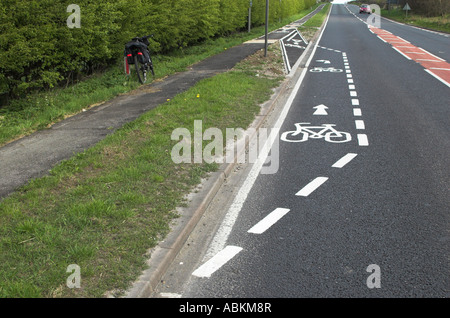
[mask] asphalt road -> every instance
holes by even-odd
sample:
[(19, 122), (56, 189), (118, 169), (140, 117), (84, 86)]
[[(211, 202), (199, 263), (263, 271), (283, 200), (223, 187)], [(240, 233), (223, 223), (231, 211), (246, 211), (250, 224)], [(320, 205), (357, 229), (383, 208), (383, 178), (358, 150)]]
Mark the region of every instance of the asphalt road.
[[(406, 58), (368, 29), (367, 25), (350, 13), (357, 11), (351, 6), (333, 5), (330, 17), (304, 78), (281, 126), (279, 144), (279, 170), (273, 174), (260, 174), (253, 183), (241, 182), (234, 195), (246, 193), (245, 200), (226, 227), (217, 226), (218, 230), (201, 259), (195, 260), (196, 254), (187, 252), (178, 259), (173, 271), (178, 271), (190, 261), (194, 271), (183, 281), (170, 281), (176, 274), (168, 272), (166, 285), (161, 288), (159, 297), (271, 298), (312, 297), (449, 297), (450, 195), (450, 88), (443, 82), (426, 72), (421, 64)], [(448, 61), (450, 52), (450, 37), (424, 31), (383, 20), (380, 27)]]

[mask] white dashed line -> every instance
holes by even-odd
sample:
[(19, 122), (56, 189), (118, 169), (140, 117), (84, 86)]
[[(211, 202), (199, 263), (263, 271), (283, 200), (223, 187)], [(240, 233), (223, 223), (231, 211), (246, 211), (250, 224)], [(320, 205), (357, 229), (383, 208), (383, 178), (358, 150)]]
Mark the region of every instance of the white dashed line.
[(301, 196), (306, 197), (308, 196), (324, 183), (329, 179), (326, 177), (318, 177), (312, 181), (298, 192), (296, 195), (297, 196)]
[(359, 106), (359, 99), (352, 99), (352, 105), (355, 106)]
[(369, 144), (368, 139), (366, 134), (359, 134), (357, 135), (359, 146), (368, 146)]
[(349, 153), (335, 163), (332, 167), (337, 168), (342, 168), (355, 158), (358, 155), (354, 153)]
[(258, 234), (262, 234), (274, 224), (278, 221), (286, 214), (290, 211), (289, 209), (279, 208), (277, 208), (268, 215), (262, 220), (254, 226), (249, 230), (248, 229), (248, 233)]
[(363, 120), (355, 120), (356, 129), (360, 130), (364, 130), (365, 128), (365, 124)]
[(354, 108), (353, 111), (353, 115), (358, 117), (361, 116), (362, 116), (362, 112), (360, 108)]

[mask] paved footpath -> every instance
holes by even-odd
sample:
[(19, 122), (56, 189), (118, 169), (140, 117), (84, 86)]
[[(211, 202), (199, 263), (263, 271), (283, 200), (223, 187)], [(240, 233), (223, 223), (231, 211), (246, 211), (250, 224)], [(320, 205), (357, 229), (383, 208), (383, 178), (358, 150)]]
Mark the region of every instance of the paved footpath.
[[(120, 96), (60, 122), (45, 130), (39, 131), (31, 135), (15, 141), (0, 148), (0, 200), (12, 193), (16, 189), (32, 179), (44, 176), (58, 163), (73, 156), (73, 155), (84, 151), (121, 127), (125, 124), (134, 120), (144, 113), (154, 108), (188, 89), (201, 80), (227, 71), (234, 67), (237, 63), (264, 47), (264, 36), (229, 49), (221, 53), (206, 59), (192, 66), (186, 71), (170, 76), (163, 81), (145, 85), (130, 94)], [(321, 6), (311, 14), (281, 29), (269, 33), (269, 42), (277, 41), (285, 36), (289, 29), (302, 24), (323, 7)]]

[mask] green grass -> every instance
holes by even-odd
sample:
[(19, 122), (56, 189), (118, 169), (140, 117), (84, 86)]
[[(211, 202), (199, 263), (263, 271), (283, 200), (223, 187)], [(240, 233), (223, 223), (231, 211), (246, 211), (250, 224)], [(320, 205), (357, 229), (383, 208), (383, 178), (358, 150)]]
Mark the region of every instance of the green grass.
[[(203, 131), (212, 126), (221, 129), (225, 136), (225, 128), (246, 128), (253, 120), (260, 109), (259, 105), (270, 97), (273, 88), (279, 85), (280, 77), (265, 76), (264, 69), (282, 68), (282, 56), (277, 45), (271, 45), (267, 59), (262, 58), (262, 52), (239, 64), (234, 70), (202, 81), (184, 93), (126, 125), (90, 149), (56, 166), (48, 176), (34, 180), (0, 203), (0, 297), (104, 297), (106, 292), (119, 297), (138, 276), (145, 267), (148, 250), (156, 245), (168, 233), (170, 222), (177, 217), (176, 207), (186, 204), (184, 197), (207, 175), (218, 168), (218, 164), (175, 164), (171, 158), (171, 150), (178, 141), (171, 140), (171, 132), (177, 128), (188, 128), (192, 134), (194, 120), (202, 119)], [(65, 272), (70, 264), (80, 265), (81, 279), (81, 288), (68, 288), (65, 283), (71, 273)]]
[[(135, 76), (128, 78), (123, 73), (122, 57), (115, 65), (103, 72), (98, 73), (78, 83), (65, 88), (58, 88), (38, 93), (31, 94), (23, 98), (11, 101), (7, 107), (0, 108), (0, 146), (18, 138), (28, 135), (37, 130), (43, 129), (65, 118), (104, 101), (111, 99), (120, 94), (136, 89), (139, 85)], [(250, 33), (246, 32), (237, 33), (227, 37), (212, 39), (198, 45), (189, 47), (166, 55), (158, 55), (153, 57), (157, 79), (163, 78), (176, 72), (183, 71), (189, 66), (208, 57), (221, 52), (227, 49), (264, 34), (264, 26), (253, 28)], [(298, 20), (307, 14), (312, 10), (305, 10), (297, 15), (286, 18), (278, 23), (271, 24), (269, 29), (274, 30), (293, 21)]]
[(416, 14), (412, 11), (408, 12), (408, 16), (407, 17), (404, 10), (398, 9), (391, 10), (381, 10), (381, 16), (398, 21), (404, 23), (429, 29), (443, 32), (450, 33), (450, 14), (443, 17), (427, 17), (420, 15)]

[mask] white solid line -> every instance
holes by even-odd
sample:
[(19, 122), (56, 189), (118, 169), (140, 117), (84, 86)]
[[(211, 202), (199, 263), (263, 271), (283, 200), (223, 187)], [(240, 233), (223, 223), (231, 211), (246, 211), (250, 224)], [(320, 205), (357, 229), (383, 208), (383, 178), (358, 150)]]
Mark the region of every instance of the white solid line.
[(392, 48), (395, 50), (407, 59), (410, 60), (411, 60), (411, 58), (407, 56), (402, 52), (395, 47)]
[(182, 296), (181, 294), (173, 293), (160, 293), (160, 296), (164, 298), (181, 298)]
[(450, 83), (449, 83), (437, 75), (435, 74), (431, 71), (427, 69), (424, 70), (434, 77), (440, 81), (444, 84), (448, 86), (449, 87), (450, 87)]
[(193, 276), (202, 277), (210, 277), (211, 275), (225, 264), (241, 251), (242, 249), (241, 247), (233, 246), (228, 246), (213, 257), (197, 269), (192, 273)]
[(354, 153), (349, 153), (335, 163), (332, 167), (337, 168), (342, 168), (351, 161), (358, 155)]
[(353, 111), (354, 116), (362, 116), (362, 113), (360, 108), (354, 108)]
[(364, 130), (365, 128), (365, 124), (363, 120), (355, 120), (356, 129), (360, 130)]
[(359, 104), (359, 99), (352, 99), (352, 105), (354, 106), (358, 106)]
[(450, 71), (450, 69), (448, 68), (441, 68), (431, 67), (428, 69), (433, 70), (443, 70)]
[(278, 208), (277, 208), (268, 215), (262, 220), (252, 227), (248, 232), (249, 233), (257, 234), (261, 234), (271, 227), (274, 224), (278, 221), (286, 214), (290, 211), (290, 209)]
[(369, 145), (367, 135), (365, 134), (359, 134), (357, 135), (359, 146), (367, 146)]
[(397, 37), (405, 42), (410, 43), (410, 42), (399, 36), (397, 36)]
[(302, 196), (306, 197), (308, 196), (319, 187), (329, 179), (326, 177), (318, 177), (312, 181), (307, 185), (301, 189), (297, 194), (296, 192), (296, 196)]

